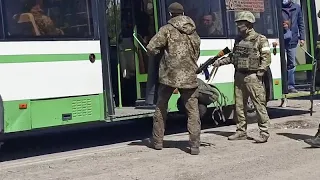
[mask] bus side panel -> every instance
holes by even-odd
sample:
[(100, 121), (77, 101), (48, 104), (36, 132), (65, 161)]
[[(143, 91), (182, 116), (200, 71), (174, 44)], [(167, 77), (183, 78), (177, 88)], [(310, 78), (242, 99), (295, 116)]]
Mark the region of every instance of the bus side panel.
[(1, 95), (0, 96), (0, 134), (4, 132), (4, 110), (3, 101)]
[[(10, 101), (4, 103), (6, 111), (5, 116), (5, 123), (4, 132), (6, 133), (24, 131), (33, 129), (57, 126), (62, 125), (90, 122), (104, 119), (103, 102), (104, 101), (103, 94), (96, 95), (92, 95), (75, 97), (54, 99), (42, 100), (32, 100)], [(21, 105), (25, 105), (25, 108), (21, 109)]]
[(271, 54), (271, 63), (270, 68), (271, 72), (272, 82), (273, 99), (278, 99), (282, 98), (282, 93), (283, 95), (282, 88), (282, 79), (281, 64), (280, 49), (277, 45), (276, 49), (277, 53), (275, 56), (273, 53), (273, 45), (271, 45), (275, 42), (278, 42), (278, 39), (269, 39), (269, 44), (271, 48), (270, 50)]
[(42, 100), (31, 101), (31, 109), (32, 127), (33, 129), (38, 128), (54, 126), (86, 122), (94, 121), (104, 119), (101, 116), (101, 111), (100, 106), (101, 98), (103, 98), (102, 94), (98, 95), (94, 95), (77, 97), (56, 99)]
[[(4, 132), (6, 133), (11, 132), (22, 131), (31, 130), (32, 126), (31, 125), (31, 115), (30, 100), (18, 100), (14, 101), (4, 101), (4, 111), (5, 109), (4, 118)], [(20, 109), (20, 106), (25, 106), (26, 109)]]

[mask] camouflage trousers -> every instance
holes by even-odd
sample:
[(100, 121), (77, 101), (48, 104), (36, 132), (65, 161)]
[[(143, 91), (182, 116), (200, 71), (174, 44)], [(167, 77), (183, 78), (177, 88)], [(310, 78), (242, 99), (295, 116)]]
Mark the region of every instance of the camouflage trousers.
[[(197, 88), (193, 89), (179, 89), (180, 94), (185, 106), (186, 111), (188, 116), (187, 129), (188, 127), (190, 146), (195, 147), (199, 147), (200, 145), (201, 122), (200, 119), (198, 105), (198, 92)], [(163, 139), (165, 130), (166, 120), (167, 116), (168, 102), (175, 88), (162, 84), (160, 84), (158, 88), (158, 98), (155, 113), (153, 119), (153, 139), (155, 144), (163, 144)]]
[(247, 128), (247, 106), (248, 98), (250, 97), (255, 107), (257, 113), (258, 119), (258, 124), (260, 131), (269, 134), (268, 132), (269, 118), (268, 113), (266, 109), (266, 95), (264, 86), (261, 79), (257, 77), (256, 73), (251, 74), (247, 74), (236, 72), (235, 77), (235, 87), (234, 91), (235, 95), (235, 105), (236, 115), (235, 119), (237, 126), (237, 131), (246, 132)]

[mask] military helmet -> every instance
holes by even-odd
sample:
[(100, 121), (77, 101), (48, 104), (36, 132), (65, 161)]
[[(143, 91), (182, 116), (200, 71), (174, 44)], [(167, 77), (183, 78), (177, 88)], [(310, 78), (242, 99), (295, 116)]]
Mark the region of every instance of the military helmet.
[(251, 23), (255, 23), (255, 16), (249, 11), (242, 11), (238, 13), (237, 14), (235, 20), (235, 22), (242, 21), (247, 21)]
[(169, 10), (169, 12), (176, 14), (182, 14), (184, 12), (184, 8), (183, 7), (180, 3), (175, 2), (171, 4), (170, 4), (168, 8)]

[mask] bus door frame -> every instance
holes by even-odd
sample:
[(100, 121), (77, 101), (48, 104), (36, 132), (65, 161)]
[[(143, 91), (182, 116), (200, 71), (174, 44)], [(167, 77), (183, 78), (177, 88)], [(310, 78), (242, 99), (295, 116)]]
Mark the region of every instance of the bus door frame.
[(107, 8), (106, 0), (97, 0), (98, 18), (99, 34), (100, 40), (101, 58), (102, 70), (103, 80), (103, 84), (104, 106), (104, 111), (105, 119), (109, 119), (109, 116), (115, 115), (115, 106), (113, 102), (113, 92), (111, 79), (110, 58), (109, 45), (110, 47), (108, 36), (108, 27), (106, 13), (107, 11), (106, 6)]
[[(141, 90), (141, 85), (140, 83), (145, 81), (147, 83), (146, 86), (146, 94), (144, 98), (146, 101), (146, 99), (148, 96), (148, 92), (150, 88), (154, 82), (148, 82), (148, 79), (150, 72), (149, 68), (150, 68), (150, 64), (151, 66), (155, 63), (148, 63), (149, 67), (148, 67), (147, 66), (148, 70), (146, 73), (147, 74), (141, 74), (140, 71), (139, 67), (140, 67), (138, 54), (135, 51), (135, 55), (136, 73), (136, 80), (137, 96), (136, 107), (140, 106), (139, 103), (139, 99), (142, 99)], [(153, 9), (154, 19), (153, 19), (155, 28), (155, 32), (156, 34), (159, 30), (159, 19), (161, 19), (161, 0), (152, 0), (153, 5)], [(136, 22), (136, 19), (134, 17), (134, 22), (135, 26), (133, 34), (134, 44), (135, 47), (137, 47), (141, 46), (141, 42), (139, 42), (140, 40), (135, 37), (137, 34), (137, 30), (135, 22)], [(150, 58), (148, 59), (152, 61), (155, 59), (150, 59)], [(155, 94), (157, 91), (158, 90), (155, 90)]]

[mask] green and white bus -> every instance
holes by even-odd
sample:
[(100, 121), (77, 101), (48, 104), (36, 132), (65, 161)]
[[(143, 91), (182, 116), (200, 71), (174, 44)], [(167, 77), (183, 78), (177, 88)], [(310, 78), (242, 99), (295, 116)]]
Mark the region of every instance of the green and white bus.
[[(273, 42), (279, 42), (281, 23), (279, 16), (281, 3), (276, 0), (258, 0), (254, 3), (244, 0), (143, 0), (4, 0), (0, 0), (0, 28), (0, 94), (2, 98), (0, 104), (0, 138), (4, 138), (8, 135), (42, 129), (80, 124), (89, 124), (95, 122), (111, 122), (153, 116), (154, 109), (143, 109), (135, 108), (137, 102), (145, 100), (146, 94), (148, 76), (148, 64), (150, 60), (140, 44), (146, 44), (162, 25), (166, 23), (169, 17), (167, 8), (170, 3), (177, 1), (184, 6), (186, 15), (190, 16), (196, 23), (201, 39), (201, 56), (198, 63), (202, 63), (222, 49), (226, 47), (232, 48), (237, 30), (234, 23), (235, 13), (244, 8), (253, 11), (257, 19), (254, 29), (268, 37), (271, 48)], [(277, 53), (272, 55), (272, 63), (270, 69), (264, 78), (268, 100), (281, 99), (287, 90), (285, 86), (286, 64), (281, 44), (276, 47)], [(202, 73), (198, 77), (215, 86), (223, 93), (223, 104), (226, 110), (234, 104), (233, 92), (234, 70), (232, 64), (218, 68), (214, 76), (207, 81)], [(315, 35), (318, 31), (316, 16), (316, 6), (319, 10), (319, 3), (314, 0), (300, 0), (303, 8), (306, 30), (306, 47), (312, 55), (314, 51)], [(297, 80), (305, 81), (309, 77), (307, 71), (311, 70), (311, 59), (302, 51), (298, 53)], [(168, 112), (177, 112), (178, 92), (174, 92), (171, 97), (168, 108)], [(39, 18), (53, 23), (44, 24), (38, 23)], [(61, 32), (54, 34), (45, 28), (52, 28)]]

